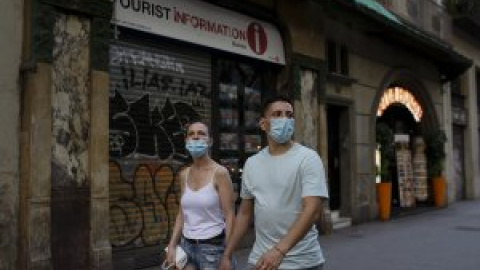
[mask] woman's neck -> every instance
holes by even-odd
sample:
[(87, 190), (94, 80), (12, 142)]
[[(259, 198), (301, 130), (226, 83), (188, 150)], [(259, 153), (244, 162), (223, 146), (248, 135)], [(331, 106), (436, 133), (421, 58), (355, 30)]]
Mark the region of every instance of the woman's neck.
[(206, 155), (204, 156), (193, 160), (193, 162), (192, 167), (199, 168), (204, 168), (212, 166), (214, 162), (213, 161), (208, 155)]

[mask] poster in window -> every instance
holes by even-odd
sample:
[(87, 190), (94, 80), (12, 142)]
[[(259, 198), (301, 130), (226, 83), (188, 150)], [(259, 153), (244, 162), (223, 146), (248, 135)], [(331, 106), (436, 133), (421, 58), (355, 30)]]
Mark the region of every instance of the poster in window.
[(220, 150), (238, 150), (239, 148), (239, 139), (237, 134), (235, 133), (224, 133), (220, 135)]
[(245, 151), (249, 153), (251, 153), (258, 152), (261, 148), (261, 135), (246, 135), (244, 136), (245, 144)]
[(226, 127), (233, 128), (238, 127), (238, 112), (239, 111), (228, 108), (227, 109), (223, 108), (225, 109), (220, 109), (220, 117), (221, 125), (222, 127)]
[(237, 102), (238, 96), (237, 91), (237, 87), (236, 85), (224, 84), (219, 84), (219, 97), (220, 101), (224, 104), (236, 104)]
[(248, 87), (245, 87), (245, 97), (244, 101), (246, 110), (249, 110), (260, 111), (261, 107), (261, 94), (260, 90)]
[(260, 118), (260, 114), (258, 111), (254, 111), (249, 110), (245, 111), (245, 127), (248, 128), (257, 128), (259, 123)]
[(235, 157), (225, 157), (227, 158), (222, 158), (220, 159), (220, 163), (226, 167), (232, 174), (237, 173), (239, 168), (239, 159)]

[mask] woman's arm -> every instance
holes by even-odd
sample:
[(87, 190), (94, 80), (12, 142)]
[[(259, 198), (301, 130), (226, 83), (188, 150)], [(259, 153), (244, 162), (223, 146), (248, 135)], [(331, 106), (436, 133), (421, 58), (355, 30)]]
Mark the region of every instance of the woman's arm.
[(225, 220), (226, 224), (226, 241), (228, 242), (229, 239), (233, 230), (234, 220), (235, 216), (234, 209), (234, 199), (232, 182), (228, 171), (225, 167), (221, 166), (217, 171), (215, 175), (215, 181), (218, 192), (220, 199), (220, 205), (224, 213)]
[(178, 214), (177, 214), (175, 223), (170, 240), (168, 246), (170, 250), (171, 247), (175, 248), (178, 244), (180, 240), (181, 235), (183, 226), (183, 213), (181, 208), (180, 206), (179, 210)]
[[(179, 209), (178, 214), (177, 214), (175, 223), (170, 240), (168, 245), (169, 251), (174, 250), (178, 244), (179, 243), (182, 232), (183, 224), (184, 224), (182, 207), (179, 204)], [(179, 173), (180, 189), (180, 195), (183, 195), (185, 183), (186, 173), (186, 171), (190, 169), (188, 168), (183, 170)]]

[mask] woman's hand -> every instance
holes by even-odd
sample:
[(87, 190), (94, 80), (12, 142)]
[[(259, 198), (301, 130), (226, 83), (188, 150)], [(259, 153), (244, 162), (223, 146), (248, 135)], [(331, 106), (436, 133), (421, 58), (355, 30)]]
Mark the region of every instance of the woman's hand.
[(173, 246), (169, 245), (167, 250), (166, 257), (167, 266), (172, 265), (176, 266), (176, 246)]
[(229, 259), (227, 256), (223, 256), (221, 260), (220, 261), (219, 270), (231, 270), (232, 268), (230, 257)]

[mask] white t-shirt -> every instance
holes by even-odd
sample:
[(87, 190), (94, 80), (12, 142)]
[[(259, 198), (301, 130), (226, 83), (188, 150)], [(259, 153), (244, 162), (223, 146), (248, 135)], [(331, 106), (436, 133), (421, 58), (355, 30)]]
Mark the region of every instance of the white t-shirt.
[[(241, 195), (242, 199), (254, 199), (255, 230), (256, 239), (248, 260), (249, 264), (256, 264), (257, 260), (283, 238), (299, 215), (302, 209), (302, 197), (315, 196), (328, 198), (324, 167), (319, 155), (314, 151), (295, 142), (292, 147), (284, 154), (276, 156), (270, 155), (267, 147), (247, 160), (243, 170)], [(314, 225), (303, 238), (287, 254), (280, 265), (280, 269), (302, 269), (316, 266), (325, 262), (318, 240), (318, 233)]]

